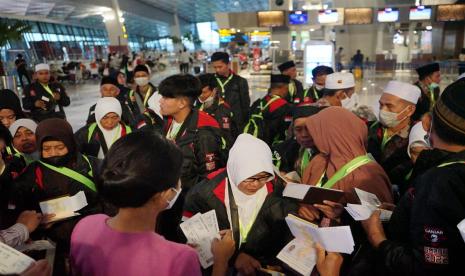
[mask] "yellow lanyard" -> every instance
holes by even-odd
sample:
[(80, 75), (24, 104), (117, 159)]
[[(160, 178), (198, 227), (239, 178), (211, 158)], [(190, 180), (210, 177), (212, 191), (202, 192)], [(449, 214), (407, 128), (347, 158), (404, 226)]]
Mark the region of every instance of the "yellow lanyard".
[(315, 86), (313, 86), (313, 91), (315, 99), (318, 100), (319, 98), (318, 93)]
[(383, 136), (381, 146), (381, 150), (384, 151), (386, 144), (391, 140), (393, 136), (389, 136), (388, 138), (387, 129), (383, 129)]
[(218, 83), (221, 88), (221, 91), (223, 95), (225, 92), (225, 86), (230, 82), (234, 75), (231, 73), (227, 80), (223, 83), (217, 76), (216, 79)]
[(53, 100), (54, 98), (54, 94), (53, 92), (48, 85), (45, 85), (41, 84), (44, 89), (49, 93), (52, 98)]
[(150, 85), (149, 88), (145, 96), (145, 98), (143, 102), (144, 107), (147, 107), (147, 103), (149, 98), (150, 98), (152, 90), (152, 88)]
[(173, 121), (169, 129), (166, 137), (170, 140), (172, 140), (174, 141), (182, 126), (182, 124), (179, 124), (179, 126), (175, 128), (173, 127), (175, 123), (174, 122), (174, 118)]
[(430, 90), (430, 94), (431, 100), (430, 110), (432, 110), (433, 106), (434, 107), (436, 99), (435, 101), (435, 99), (434, 90)]
[(249, 223), (246, 227), (244, 227), (239, 217), (239, 222), (240, 239), (240, 243), (246, 243), (248, 234), (250, 231), (255, 221), (256, 217), (258, 213), (258, 210), (254, 210), (254, 214), (253, 214), (251, 219)]
[[(299, 175), (303, 176), (305, 170), (310, 160), (311, 156), (311, 155), (308, 149), (304, 149), (304, 150), (301, 162), (300, 167), (301, 174)], [(320, 180), (321, 182), (321, 179)]]
[(289, 82), (289, 93), (291, 97), (293, 97), (295, 93), (296, 88), (294, 80), (293, 82), (292, 80), (290, 84)]
[(373, 161), (370, 159), (368, 155), (363, 155), (355, 158), (346, 164), (341, 168), (323, 185), (318, 185), (318, 186), (329, 189), (332, 188), (335, 183), (344, 178), (351, 173), (351, 172), (360, 167)]

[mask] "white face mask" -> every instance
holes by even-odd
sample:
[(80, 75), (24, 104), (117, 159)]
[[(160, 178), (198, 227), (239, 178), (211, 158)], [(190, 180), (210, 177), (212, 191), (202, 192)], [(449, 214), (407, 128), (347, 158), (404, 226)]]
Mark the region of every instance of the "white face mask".
[(351, 111), (355, 110), (358, 104), (358, 102), (357, 98), (358, 98), (356, 94), (355, 94), (351, 96), (353, 97), (348, 97), (346, 98), (341, 101), (342, 107), (343, 107), (348, 110)]
[(182, 188), (181, 188), (178, 190), (177, 190), (174, 188), (171, 189), (177, 194), (169, 201), (167, 201), (168, 205), (165, 209), (166, 210), (171, 209), (177, 200), (182, 190)]
[(400, 124), (400, 122), (406, 119), (407, 117), (403, 118), (405, 119), (400, 120), (397, 118), (399, 114), (403, 113), (408, 107), (405, 108), (405, 109), (398, 113), (386, 111), (384, 110), (380, 110), (379, 116), (379, 120), (382, 125), (386, 127), (391, 128), (395, 127)]
[(144, 86), (148, 84), (149, 82), (149, 81), (148, 77), (139, 77), (134, 79), (135, 83), (139, 86)]

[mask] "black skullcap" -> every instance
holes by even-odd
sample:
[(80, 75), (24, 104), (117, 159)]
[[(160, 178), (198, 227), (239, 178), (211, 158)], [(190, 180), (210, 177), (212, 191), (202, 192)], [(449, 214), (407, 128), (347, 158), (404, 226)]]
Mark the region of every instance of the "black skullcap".
[(279, 74), (271, 74), (270, 82), (273, 83), (282, 83), (289, 84), (290, 82), (290, 77), (285, 75)]
[(289, 61), (285, 62), (279, 65), (278, 68), (279, 69), (281, 73), (288, 69), (296, 66), (294, 62), (295, 61)]
[(447, 87), (441, 95), (434, 108), (434, 112), (435, 118), (440, 120), (446, 125), (452, 129), (465, 135), (465, 105), (462, 103), (465, 103), (465, 79), (460, 79)]
[(227, 64), (229, 63), (229, 58), (230, 60), (229, 54), (225, 52), (216, 52), (212, 54), (211, 58), (211, 62), (220, 61), (222, 61)]
[(322, 65), (318, 66), (317, 66), (312, 70), (312, 74), (313, 78), (316, 78), (317, 76), (324, 75), (328, 75), (334, 73), (334, 71), (331, 67)]
[(293, 120), (295, 120), (299, 118), (308, 117), (316, 114), (324, 108), (316, 106), (315, 106), (310, 103), (302, 103), (294, 107), (292, 112)]
[(117, 87), (118, 87), (118, 83), (116, 79), (112, 77), (106, 76), (104, 76), (101, 81), (100, 86), (102, 86), (106, 84), (111, 84)]
[(134, 74), (140, 71), (147, 72), (145, 73), (150, 74), (149, 71), (148, 67), (144, 65), (141, 64), (137, 65), (134, 69)]
[(420, 67), (416, 69), (417, 72), (419, 76), (419, 79), (423, 79), (435, 72), (440, 71), (440, 68), (439, 63), (432, 63)]

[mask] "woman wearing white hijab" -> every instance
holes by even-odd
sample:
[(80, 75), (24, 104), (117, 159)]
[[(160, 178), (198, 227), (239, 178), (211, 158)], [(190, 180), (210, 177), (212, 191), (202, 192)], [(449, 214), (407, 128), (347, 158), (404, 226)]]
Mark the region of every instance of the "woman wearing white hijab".
[(121, 120), (122, 110), (120, 102), (116, 98), (110, 97), (103, 97), (98, 100), (95, 109), (95, 114), (96, 122), (88, 125), (82, 128), (75, 134), (78, 145), (78, 148), (81, 153), (103, 159), (105, 155), (115, 141), (131, 132), (131, 128), (123, 123)]
[(296, 211), (298, 206), (281, 197), (283, 186), (276, 182), (273, 167), (271, 150), (264, 142), (248, 134), (240, 134), (230, 151), (226, 169), (221, 169), (208, 175), (207, 180), (194, 186), (186, 197), (184, 208), (184, 217), (189, 217), (198, 213), (204, 213), (214, 209), (217, 216), (220, 230), (227, 229), (232, 229), (237, 248), (236, 258), (234, 262), (234, 268), (244, 275), (254, 274), (261, 266), (277, 264), (275, 257), (292, 237), (284, 220), (288, 213)]

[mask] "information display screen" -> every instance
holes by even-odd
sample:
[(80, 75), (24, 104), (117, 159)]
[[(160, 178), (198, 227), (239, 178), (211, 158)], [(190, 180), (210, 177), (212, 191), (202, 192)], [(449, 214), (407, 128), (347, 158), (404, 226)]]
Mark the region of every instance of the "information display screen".
[(322, 24), (333, 23), (337, 23), (339, 20), (339, 14), (337, 9), (330, 9), (326, 10), (320, 10), (318, 16), (318, 22)]
[(345, 11), (344, 16), (344, 20), (345, 24), (349, 25), (354, 24), (371, 24), (372, 22), (373, 12), (371, 8), (346, 8)]
[(378, 23), (379, 22), (394, 22), (398, 21), (399, 17), (399, 9), (397, 8), (386, 8), (382, 9), (378, 9), (377, 16)]
[(272, 27), (283, 26), (284, 24), (284, 12), (282, 11), (259, 11), (258, 14), (258, 22), (260, 27)]
[(317, 66), (321, 65), (325, 65), (330, 67), (334, 67), (334, 47), (332, 43), (321, 43), (310, 41), (305, 46), (304, 70), (305, 70), (305, 84), (313, 84), (312, 75), (312, 70)]
[(431, 7), (425, 6), (416, 6), (410, 8), (409, 19), (412, 20), (430, 20), (432, 11)]

